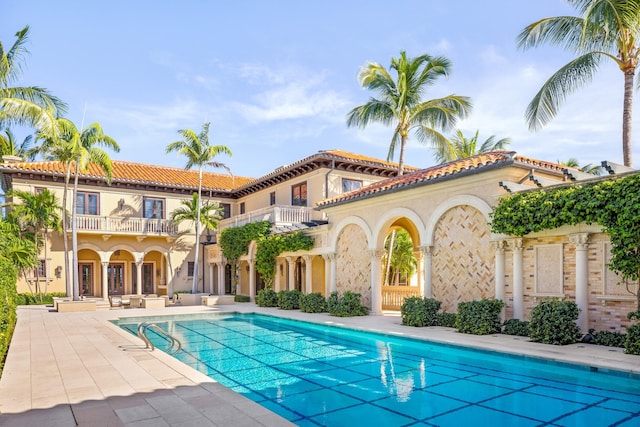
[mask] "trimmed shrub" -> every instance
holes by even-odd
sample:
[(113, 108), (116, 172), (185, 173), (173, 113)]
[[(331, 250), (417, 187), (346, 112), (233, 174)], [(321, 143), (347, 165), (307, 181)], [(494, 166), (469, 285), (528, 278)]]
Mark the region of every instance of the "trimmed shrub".
[[(629, 326), (627, 329), (626, 339), (624, 348), (626, 354), (640, 355), (640, 324), (636, 324)], [(635, 320), (640, 320), (640, 310), (635, 312), (631, 312), (626, 315), (629, 320), (637, 319)]]
[(42, 302), (39, 294), (23, 293), (17, 295), (16, 301), (16, 305), (42, 305), (53, 304), (53, 297), (66, 297), (66, 293), (62, 292), (55, 292), (55, 293), (42, 294)]
[(249, 296), (241, 295), (236, 294), (234, 297), (234, 301), (237, 302), (250, 302), (250, 298)]
[(261, 307), (278, 307), (278, 294), (274, 290), (270, 289), (260, 289), (256, 297), (256, 304)]
[(17, 318), (16, 309), (16, 295), (17, 269), (5, 258), (0, 256), (0, 270), (2, 273), (0, 276), (0, 374), (1, 376), (5, 359), (15, 326)]
[(301, 295), (300, 291), (293, 289), (295, 290), (283, 290), (278, 293), (278, 308), (285, 310), (289, 310), (298, 309), (299, 305), (300, 295)]
[(328, 310), (330, 315), (340, 317), (364, 316), (368, 314), (368, 308), (361, 305), (361, 300), (360, 302), (361, 295), (358, 293), (353, 293), (347, 290), (340, 298), (337, 292), (335, 292), (330, 295), (328, 302)]
[(440, 308), (441, 302), (431, 298), (426, 298), (415, 296), (411, 297), (405, 298), (404, 302), (401, 307), (402, 324), (408, 326), (420, 327), (436, 325), (436, 314)]
[(517, 319), (509, 319), (504, 322), (502, 332), (503, 334), (510, 335), (528, 337), (529, 335), (529, 324), (530, 322)]
[(593, 343), (597, 345), (625, 348), (626, 334), (620, 332), (608, 331), (597, 331), (589, 330), (590, 333), (593, 339)]
[(313, 293), (309, 294), (300, 295), (299, 305), (302, 312), (311, 313), (322, 313), (327, 311), (327, 302), (321, 293)]
[(501, 327), (500, 312), (504, 306), (504, 302), (500, 300), (495, 300), (483, 299), (479, 301), (463, 302), (458, 304), (458, 312), (456, 322), (456, 327), (459, 332), (479, 335), (483, 335), (495, 333), (500, 333)]
[(457, 314), (455, 313), (441, 312), (443, 313), (436, 313), (436, 326), (448, 327), (455, 328), (456, 324)]
[(542, 301), (531, 311), (530, 332), (530, 337), (532, 341), (556, 345), (565, 345), (575, 343), (581, 336), (579, 328), (576, 323), (580, 311), (575, 302), (557, 300), (550, 300)]

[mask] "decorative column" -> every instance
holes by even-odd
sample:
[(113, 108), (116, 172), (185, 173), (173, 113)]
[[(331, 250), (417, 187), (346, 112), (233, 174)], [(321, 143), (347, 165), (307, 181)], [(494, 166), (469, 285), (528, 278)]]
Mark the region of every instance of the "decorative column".
[(172, 273), (170, 264), (169, 259), (169, 255), (170, 256), (169, 252), (165, 252), (165, 258), (167, 261), (166, 260), (165, 265), (166, 273), (165, 271), (166, 279), (167, 291), (167, 295), (171, 298), (173, 297), (174, 277)]
[(338, 291), (337, 290), (337, 258), (336, 253), (330, 253), (329, 256), (331, 268), (330, 293)]
[(217, 295), (224, 295), (225, 293), (225, 270), (226, 263), (224, 262), (218, 262), (217, 264), (216, 262), (218, 272), (217, 277), (218, 277), (217, 290)]
[[(137, 285), (136, 294), (138, 295), (142, 295), (142, 269), (143, 261), (144, 261), (143, 257), (138, 257), (135, 262), (136, 268), (136, 279)], [(133, 290), (132, 288), (132, 292), (133, 294)]]
[(324, 261), (325, 271), (325, 298), (329, 296), (331, 287), (331, 263), (330, 259), (329, 254), (323, 254), (322, 257)]
[(513, 317), (516, 319), (523, 320), (524, 306), (524, 295), (523, 272), (523, 239), (519, 238), (510, 241), (510, 247), (513, 252)]
[(369, 251), (371, 258), (371, 314), (378, 315), (382, 314), (382, 309), (381, 272), (381, 259), (385, 254), (385, 250), (371, 250)]
[(495, 298), (500, 300), (505, 301), (505, 240), (498, 240), (496, 241), (492, 241), (491, 243), (495, 251)]
[(252, 259), (248, 262), (249, 266), (249, 296), (251, 301), (255, 301), (255, 290), (256, 286), (255, 275), (255, 263)]
[(109, 262), (107, 261), (105, 262), (101, 262), (102, 268), (102, 292), (103, 300), (108, 300), (108, 270)]
[(208, 263), (209, 269), (209, 292), (212, 296), (214, 293), (214, 263)]
[(416, 257), (417, 265), (416, 277), (417, 279), (417, 286), (421, 293), (423, 292), (424, 272), (424, 254), (421, 250), (417, 250), (413, 252), (415, 259)]
[(288, 267), (287, 288), (285, 289), (290, 290), (294, 289), (295, 266), (295, 258), (293, 257), (286, 257), (286, 259)]
[(588, 303), (588, 247), (589, 233), (577, 233), (579, 234), (568, 235), (569, 239), (576, 249), (575, 258), (576, 277), (575, 278), (575, 301), (580, 311), (577, 323), (578, 326), (583, 333), (587, 332), (589, 328)]
[(307, 295), (312, 293), (312, 261), (314, 256), (312, 255), (304, 255), (302, 258), (304, 259), (305, 265), (305, 292)]
[(424, 254), (423, 261), (423, 274), (424, 276), (422, 293), (423, 297), (429, 298), (433, 298), (432, 281), (432, 261), (433, 245), (428, 245), (426, 246), (422, 246), (418, 249)]
[(282, 271), (282, 259), (276, 258), (276, 270), (274, 278), (274, 291), (278, 293), (281, 289)]

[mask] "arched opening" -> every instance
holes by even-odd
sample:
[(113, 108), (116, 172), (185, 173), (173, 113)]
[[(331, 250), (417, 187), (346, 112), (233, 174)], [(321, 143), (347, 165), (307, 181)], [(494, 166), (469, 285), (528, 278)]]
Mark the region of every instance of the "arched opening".
[(419, 269), (419, 260), (416, 255), (414, 239), (418, 241), (418, 233), (414, 224), (405, 217), (396, 219), (389, 227), (384, 242), (384, 254), (381, 261), (382, 297), (382, 310), (399, 310), (405, 298), (421, 294), (418, 277)]

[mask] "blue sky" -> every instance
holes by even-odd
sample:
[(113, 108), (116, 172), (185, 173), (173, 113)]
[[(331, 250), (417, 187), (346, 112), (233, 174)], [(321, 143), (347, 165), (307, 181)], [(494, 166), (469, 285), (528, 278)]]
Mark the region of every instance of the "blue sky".
[[(522, 52), (516, 48), (515, 37), (528, 24), (540, 18), (576, 13), (561, 0), (397, 0), (393, 2), (376, 0), (168, 1), (65, 1), (3, 0), (0, 22), (0, 39), (7, 49), (15, 42), (14, 34), (28, 24), (31, 29), (28, 57), (21, 84), (43, 86), (69, 104), (68, 118), (78, 125), (96, 122), (121, 145), (121, 152), (111, 154), (114, 159), (181, 167), (185, 159), (164, 152), (167, 144), (180, 138), (176, 130), (187, 128), (199, 131), (204, 121), (211, 122), (210, 143), (228, 145), (234, 156), (216, 159), (229, 165), (235, 175), (257, 177), (323, 149), (340, 149), (386, 159), (392, 129), (377, 125), (363, 129), (347, 128), (344, 118), (350, 109), (366, 102), (371, 93), (360, 88), (356, 73), (368, 60), (386, 65), (404, 49), (410, 57), (422, 54), (444, 55), (453, 62), (452, 76), (437, 82), (425, 96), (429, 99), (454, 93), (471, 97), (475, 109), (458, 127), (469, 137), (479, 129), (481, 141), (492, 135), (513, 138), (511, 149), (525, 156), (552, 161), (577, 158), (582, 165), (607, 160), (622, 163), (621, 141), (622, 73), (611, 63), (605, 63), (590, 85), (569, 98), (554, 121), (539, 132), (531, 133), (523, 120), (526, 106), (547, 78), (572, 57), (558, 48), (541, 48)], [(406, 163), (423, 168), (435, 164), (430, 151), (414, 138), (409, 141)], [(640, 132), (636, 113), (636, 134)]]

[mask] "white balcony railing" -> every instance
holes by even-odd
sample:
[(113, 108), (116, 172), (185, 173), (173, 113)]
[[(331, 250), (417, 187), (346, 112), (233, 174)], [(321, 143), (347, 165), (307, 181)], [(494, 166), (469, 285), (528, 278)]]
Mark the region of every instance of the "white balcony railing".
[(222, 220), (218, 225), (218, 230), (233, 227), (238, 227), (249, 223), (267, 220), (276, 225), (285, 225), (298, 224), (311, 221), (314, 217), (314, 211), (312, 208), (300, 206), (271, 206)]
[(178, 228), (171, 220), (163, 219), (131, 218), (133, 217), (111, 217), (88, 215), (76, 215), (76, 222), (77, 230), (85, 232), (148, 235), (170, 236), (178, 234)]

